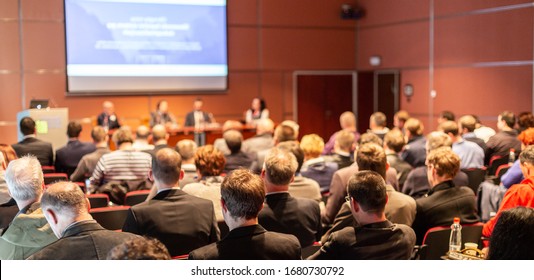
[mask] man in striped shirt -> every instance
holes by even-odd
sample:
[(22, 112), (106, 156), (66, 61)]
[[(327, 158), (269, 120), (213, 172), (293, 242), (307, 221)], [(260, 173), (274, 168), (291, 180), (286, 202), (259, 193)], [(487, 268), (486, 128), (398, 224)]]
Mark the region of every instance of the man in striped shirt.
[(94, 171), (90, 179), (91, 184), (90, 188), (92, 192), (98, 191), (100, 187), (110, 182), (116, 181), (117, 182), (131, 181), (142, 182), (147, 180), (152, 161), (150, 154), (142, 152), (136, 151), (132, 148), (133, 139), (131, 131), (126, 128), (119, 129), (113, 134), (112, 139), (115, 143), (118, 149), (116, 151), (103, 155), (98, 162)]

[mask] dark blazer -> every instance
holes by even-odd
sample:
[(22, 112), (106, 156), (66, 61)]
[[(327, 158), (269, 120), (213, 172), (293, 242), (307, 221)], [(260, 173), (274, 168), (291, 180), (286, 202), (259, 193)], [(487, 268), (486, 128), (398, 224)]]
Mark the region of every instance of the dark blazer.
[(347, 156), (336, 153), (333, 154), (328, 156), (324, 156), (326, 162), (333, 162), (337, 163), (338, 167), (338, 170), (349, 166), (353, 164), (354, 161), (353, 160), (351, 156)]
[(106, 230), (94, 220), (90, 220), (77, 223), (70, 226), (66, 229), (62, 237), (58, 240), (39, 251), (28, 258), (32, 260), (100, 260), (105, 259), (109, 251), (117, 245), (122, 243), (127, 240), (134, 238), (139, 238), (139, 236), (129, 233)]
[(127, 232), (154, 237), (160, 240), (167, 248), (172, 257), (187, 254), (193, 250), (219, 240), (220, 233), (219, 232), (212, 202), (208, 200), (196, 197), (188, 194), (179, 189), (170, 189), (159, 192), (153, 199), (134, 206), (130, 209), (122, 230)]
[(240, 151), (234, 154), (225, 155), (226, 162), (224, 170), (224, 173), (228, 173), (234, 170), (242, 167), (251, 170), (257, 170), (257, 153), (247, 153)]
[(266, 230), (295, 235), (299, 240), (300, 244), (302, 248), (312, 245), (314, 242), (319, 240), (322, 233), (322, 228), (319, 204), (315, 201), (310, 199), (293, 197), (288, 193), (276, 193), (272, 194), (267, 194), (264, 205), (258, 216), (258, 221)]
[[(410, 196), (416, 199), (425, 195), (430, 189), (430, 185), (428, 179), (427, 168), (426, 166), (422, 166), (414, 169), (409, 173), (401, 191), (401, 192)], [(462, 171), (459, 171), (453, 180), (454, 184), (460, 186), (468, 186), (468, 177), (466, 173)]]
[(301, 248), (296, 237), (292, 235), (266, 231), (261, 225), (253, 225), (233, 229), (220, 241), (203, 247), (193, 251), (189, 255), (189, 259), (198, 260), (276, 260), (301, 259)]
[(405, 161), (409, 163), (414, 168), (425, 165), (426, 157), (426, 139), (422, 136), (418, 136), (409, 140), (402, 153), (401, 154), (401, 158)]
[(384, 221), (356, 227), (347, 227), (339, 231), (332, 233), (320, 250), (307, 259), (328, 260), (345, 260), (350, 259), (359, 260), (394, 260), (398, 259), (409, 260), (415, 244), (415, 235), (413, 230), (408, 226), (400, 224), (394, 224), (387, 220)]
[(421, 244), (427, 230), (433, 227), (440, 226), (451, 226), (455, 217), (459, 217), (462, 224), (471, 224), (479, 221), (477, 214), (476, 200), (474, 192), (468, 187), (460, 186), (456, 187), (452, 180), (441, 183), (435, 186), (429, 191), (427, 195), (416, 200), (417, 209), (416, 210), (416, 217), (412, 226), (417, 236), (417, 244)]
[(161, 145), (157, 145), (151, 150), (143, 150), (143, 152), (145, 152), (151, 155), (153, 159), (154, 158), (155, 158), (156, 153), (160, 150), (164, 148), (169, 148), (168, 144), (159, 144)]
[[(194, 127), (195, 125), (194, 111), (193, 111), (191, 112), (190, 112), (186, 115), (184, 127)], [(207, 123), (211, 123), (212, 121), (209, 113), (202, 111), (203, 117), (205, 122)]]
[[(115, 115), (117, 114), (112, 114), (114, 115), (109, 116), (108, 123), (108, 128), (111, 129), (115, 129), (120, 128), (121, 125), (120, 124), (117, 116)], [(108, 117), (105, 113), (101, 113), (97, 118), (97, 124), (100, 126), (104, 126), (104, 122), (107, 117)]]
[(54, 166), (54, 154), (53, 149), (51, 143), (38, 139), (34, 137), (28, 137), (16, 144), (13, 144), (12, 147), (16, 152), (18, 157), (22, 157), (28, 154), (34, 155), (39, 161), (42, 166)]
[(67, 143), (67, 145), (57, 150), (56, 153), (55, 168), (56, 172), (65, 173), (69, 176), (75, 171), (78, 164), (82, 157), (87, 154), (94, 152), (97, 149), (93, 143), (85, 143), (78, 140), (72, 140)]
[(17, 205), (14, 199), (12, 198), (7, 202), (5, 203), (0, 205), (0, 236), (4, 230), (11, 222), (12, 221), (19, 210)]
[(387, 160), (391, 167), (395, 169), (397, 172), (397, 178), (399, 185), (400, 190), (403, 186), (409, 173), (413, 168), (410, 164), (403, 160), (395, 153), (390, 153), (392, 154), (387, 154)]

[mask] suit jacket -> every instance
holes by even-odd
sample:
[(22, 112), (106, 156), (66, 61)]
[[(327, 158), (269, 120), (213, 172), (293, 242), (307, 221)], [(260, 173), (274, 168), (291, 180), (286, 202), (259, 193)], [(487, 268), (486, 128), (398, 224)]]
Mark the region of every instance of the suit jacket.
[(485, 163), (488, 164), (492, 156), (509, 156), (510, 149), (514, 149), (517, 156), (521, 150), (521, 140), (517, 139), (518, 135), (516, 131), (512, 130), (513, 131), (501, 131), (494, 135), (495, 136), (490, 137), (486, 144), (487, 148), (485, 158)]
[(195, 249), (219, 240), (220, 233), (218, 229), (213, 206), (211, 201), (193, 196), (186, 193), (179, 189), (170, 189), (159, 192), (153, 199), (131, 207), (122, 230), (125, 232), (131, 232), (136, 234), (150, 236), (159, 239), (167, 248), (172, 257), (186, 254)]
[(258, 223), (268, 230), (282, 233), (291, 234), (297, 237), (300, 243), (301, 247), (306, 247), (311, 245), (316, 241), (320, 240), (322, 228), (319, 204), (311, 199), (292, 197), (288, 192), (267, 194), (263, 208), (258, 215)]
[(257, 160), (257, 153), (246, 153), (242, 151), (238, 151), (240, 152), (233, 154), (225, 155), (226, 162), (224, 170), (224, 173), (228, 174), (230, 172), (234, 170), (242, 167), (251, 170), (256, 170)]
[[(108, 127), (110, 130), (120, 128), (121, 125), (120, 124), (117, 116), (115, 115), (117, 114), (112, 114), (114, 115), (109, 116), (108, 123)], [(104, 123), (107, 116), (103, 111), (97, 118), (97, 122), (99, 126), (105, 126)]]
[(349, 166), (353, 164), (354, 161), (351, 156), (342, 155), (337, 153), (333, 153), (333, 154), (328, 156), (324, 156), (325, 160), (328, 162), (334, 162), (338, 165), (338, 169), (341, 169)]
[(112, 152), (106, 147), (99, 147), (93, 152), (86, 155), (82, 157), (77, 167), (73, 173), (70, 177), (70, 180), (74, 182), (83, 182), (87, 178), (91, 176), (99, 160), (103, 155)]
[(160, 150), (164, 148), (169, 148), (168, 144), (161, 144), (154, 146), (154, 149), (150, 150), (143, 150), (143, 152), (145, 152), (151, 155), (153, 159), (154, 158), (155, 158), (156, 153)]
[(54, 154), (53, 149), (51, 143), (49, 143), (34, 137), (27, 137), (18, 143), (11, 146), (16, 152), (18, 157), (24, 156), (28, 154), (34, 155), (39, 161), (42, 166), (54, 166)]
[(97, 149), (93, 143), (85, 143), (78, 140), (72, 140), (67, 143), (67, 145), (57, 150), (56, 153), (55, 168), (56, 172), (65, 173), (69, 176), (74, 172), (78, 165), (82, 157), (87, 154), (94, 152)]
[(301, 259), (301, 248), (296, 237), (292, 235), (266, 231), (261, 225), (253, 225), (233, 229), (220, 241), (203, 247), (193, 251), (189, 255), (189, 259), (198, 260), (292, 260)]
[(429, 191), (427, 195), (416, 200), (417, 208), (416, 213), (416, 217), (412, 226), (417, 236), (417, 244), (421, 244), (427, 230), (433, 227), (440, 226), (451, 226), (455, 217), (459, 217), (461, 223), (469, 224), (478, 222), (479, 218), (477, 214), (476, 200), (474, 192), (468, 187), (461, 186), (457, 187), (452, 180), (441, 183), (435, 186)]
[(273, 138), (271, 134), (269, 133), (265, 133), (260, 135), (256, 135), (243, 141), (242, 146), (242, 151), (246, 152), (255, 153), (265, 150), (271, 149), (274, 145)]
[[(425, 195), (430, 189), (430, 185), (428, 179), (427, 168), (426, 166), (422, 166), (414, 169), (409, 173), (401, 191), (401, 192), (410, 196), (416, 199)], [(468, 186), (468, 176), (463, 171), (459, 171), (453, 180), (454, 184), (460, 186)]]
[(409, 173), (413, 168), (410, 164), (403, 160), (395, 153), (390, 153), (392, 154), (387, 154), (387, 160), (391, 167), (395, 169), (397, 172), (397, 178), (399, 185), (399, 191), (403, 186)]
[(415, 242), (415, 232), (408, 226), (400, 224), (394, 224), (387, 220), (384, 221), (356, 227), (347, 227), (339, 231), (333, 233), (319, 250), (315, 254), (308, 258), (312, 260), (333, 260), (337, 259), (342, 260), (352, 259), (371, 260), (393, 260), (400, 259), (407, 260), (410, 258)]
[[(186, 116), (184, 126), (187, 127), (193, 127), (195, 126), (195, 122), (194, 113), (196, 111), (190, 111)], [(203, 118), (205, 123), (211, 123), (212, 121), (209, 113), (202, 111)]]
[(470, 133), (466, 133), (461, 136), (465, 139), (463, 140), (465, 140), (473, 142), (480, 146), (483, 150), (485, 155), (487, 151), (487, 146), (485, 142), (481, 139), (476, 137), (476, 135), (472, 132)]
[(29, 257), (30, 260), (105, 260), (108, 253), (111, 249), (127, 240), (134, 238), (140, 238), (136, 234), (106, 230), (94, 220), (88, 220), (75, 223), (67, 227), (62, 237), (58, 240)]
[(405, 147), (403, 152), (401, 154), (401, 158), (415, 168), (415, 167), (424, 166), (426, 159), (426, 139), (422, 136), (417, 136), (417, 137), (410, 139)]

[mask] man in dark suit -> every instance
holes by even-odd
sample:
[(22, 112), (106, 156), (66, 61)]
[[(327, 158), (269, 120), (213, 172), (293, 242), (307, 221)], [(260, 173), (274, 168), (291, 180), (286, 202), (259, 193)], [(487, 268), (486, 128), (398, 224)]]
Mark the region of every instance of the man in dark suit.
[(25, 117), (21, 119), (19, 124), (21, 132), (24, 136), (23, 140), (16, 144), (13, 144), (12, 147), (16, 152), (18, 157), (21, 157), (30, 154), (35, 156), (39, 161), (42, 166), (50, 166), (54, 165), (54, 154), (53, 149), (51, 143), (46, 142), (36, 138), (36, 126), (35, 121), (29, 117)]
[(186, 115), (184, 127), (200, 127), (205, 124), (208, 124), (214, 121), (211, 114), (206, 112), (202, 111), (203, 101), (200, 99), (196, 99), (194, 102), (194, 110), (190, 112)]
[(404, 126), (405, 130), (405, 137), (407, 144), (401, 154), (401, 158), (405, 161), (409, 163), (414, 168), (425, 165), (426, 153), (426, 140), (423, 135), (424, 127), (420, 120), (413, 118), (409, 118), (406, 122)]
[(345, 198), (350, 204), (352, 215), (359, 225), (347, 227), (331, 234), (319, 251), (308, 259), (378, 259), (382, 260), (401, 259), (406, 260), (410, 258), (415, 242), (415, 233), (409, 226), (401, 224), (395, 224), (386, 219), (385, 209), (388, 198), (385, 182), (383, 176), (373, 171), (360, 171), (351, 177), (347, 187), (349, 195)]
[(76, 121), (70, 121), (67, 127), (67, 134), (69, 138), (67, 145), (57, 150), (56, 153), (55, 168), (56, 172), (66, 173), (69, 177), (75, 170), (79, 162), (84, 155), (94, 152), (96, 149), (95, 145), (91, 143), (87, 143), (79, 141), (79, 136), (82, 130), (82, 127), (80, 123)]
[(153, 160), (152, 168), (149, 174), (149, 178), (154, 181), (153, 192), (150, 197), (155, 194), (150, 200), (134, 206), (130, 209), (122, 230), (128, 232), (154, 237), (160, 240), (167, 248), (172, 256), (184, 255), (195, 249), (219, 240), (219, 232), (212, 202), (208, 200), (189, 195), (179, 189), (179, 180), (183, 175), (181, 168), (181, 157), (177, 152), (169, 148), (164, 148), (157, 152)]
[(264, 184), (260, 177), (245, 169), (238, 169), (225, 178), (221, 186), (221, 202), (224, 219), (230, 230), (227, 236), (220, 241), (192, 251), (189, 255), (189, 259), (206, 260), (232, 260), (240, 260), (271, 259), (277, 260), (301, 258), (301, 248), (296, 236), (268, 231), (258, 224), (258, 214), (262, 208), (265, 196)]
[(169, 135), (164, 125), (158, 124), (152, 128), (152, 140), (154, 144), (154, 149), (150, 150), (145, 150), (143, 151), (148, 153), (154, 158), (156, 153), (160, 150), (164, 148), (169, 148), (168, 143)]
[(254, 170), (258, 169), (256, 165), (257, 165), (257, 154), (255, 153), (243, 152), (241, 149), (243, 138), (241, 132), (232, 129), (224, 132), (223, 137), (228, 148), (231, 154), (225, 155), (226, 161), (224, 173), (229, 173), (234, 170), (240, 168), (246, 168), (250, 170)]
[(59, 240), (53, 243), (32, 255), (29, 259), (42, 260), (104, 260), (111, 249), (127, 240), (140, 237), (130, 233), (112, 231), (105, 229), (94, 220), (88, 212), (88, 200), (77, 184), (70, 182), (59, 182), (49, 187), (43, 195), (41, 201), (41, 206), (45, 216), (53, 231)]
[(397, 171), (397, 177), (399, 184), (399, 190), (402, 188), (409, 172), (413, 169), (411, 165), (405, 161), (400, 158), (399, 154), (405, 146), (405, 141), (401, 131), (399, 130), (394, 130), (387, 132), (384, 138), (384, 142), (383, 146), (386, 153), (387, 159), (388, 164)]
[(119, 120), (114, 111), (114, 105), (113, 103), (109, 101), (105, 101), (104, 103), (103, 101), (103, 111), (97, 118), (97, 123), (98, 125), (103, 127), (107, 130), (117, 129), (121, 126), (119, 122)]
[(289, 193), (289, 183), (293, 181), (298, 164), (294, 155), (288, 151), (273, 148), (266, 158), (264, 168), (261, 173), (265, 186), (267, 192), (264, 207), (260, 212), (258, 216), (259, 224), (268, 230), (295, 235), (299, 240), (301, 247), (306, 247), (311, 245), (321, 237), (322, 227), (319, 203), (310, 199), (292, 197)]
[(450, 147), (441, 147), (430, 152), (427, 158), (427, 168), (428, 178), (432, 188), (425, 196), (416, 200), (417, 207), (415, 220), (412, 226), (417, 236), (417, 241), (420, 245), (424, 236), (428, 229), (438, 226), (447, 226), (451, 225), (455, 217), (459, 217), (461, 222), (467, 224), (475, 223), (479, 221), (477, 214), (476, 200), (474, 192), (468, 187), (462, 186), (455, 186), (453, 180), (460, 167), (460, 160)]

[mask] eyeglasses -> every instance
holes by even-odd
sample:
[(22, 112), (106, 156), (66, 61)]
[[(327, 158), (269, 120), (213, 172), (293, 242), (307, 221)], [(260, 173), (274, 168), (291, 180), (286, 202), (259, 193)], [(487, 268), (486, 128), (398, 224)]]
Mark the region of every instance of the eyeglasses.
[(350, 202), (351, 197), (348, 195), (346, 196), (345, 197), (346, 202)]

